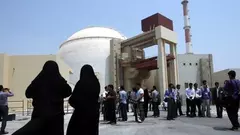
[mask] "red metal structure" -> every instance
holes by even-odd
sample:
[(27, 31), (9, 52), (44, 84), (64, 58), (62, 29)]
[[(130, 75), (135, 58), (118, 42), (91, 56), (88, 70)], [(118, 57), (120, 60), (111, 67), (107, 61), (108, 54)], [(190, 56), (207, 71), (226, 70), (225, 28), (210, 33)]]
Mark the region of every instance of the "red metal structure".
[[(135, 67), (138, 69), (144, 69), (151, 70), (158, 69), (157, 64), (157, 56), (155, 57), (150, 58), (142, 60), (141, 60), (135, 63)], [(167, 55), (166, 57), (167, 61), (169, 61), (175, 59), (172, 55)]]

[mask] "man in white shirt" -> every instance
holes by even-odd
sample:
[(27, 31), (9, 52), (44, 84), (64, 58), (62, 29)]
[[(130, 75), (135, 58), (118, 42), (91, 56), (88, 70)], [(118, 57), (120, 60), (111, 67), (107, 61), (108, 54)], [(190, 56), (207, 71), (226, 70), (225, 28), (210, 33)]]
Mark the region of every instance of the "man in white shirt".
[(102, 95), (103, 99), (103, 107), (102, 112), (103, 110), (103, 117), (104, 121), (108, 121), (108, 117), (107, 114), (108, 116), (107, 111), (107, 104), (106, 97), (108, 93), (107, 85), (106, 87), (105, 85), (105, 90)]
[(142, 89), (140, 84), (138, 83), (137, 85), (136, 83), (137, 95), (138, 108), (140, 116), (139, 115), (140, 119), (137, 121), (141, 123), (142, 122), (145, 120), (144, 105), (144, 90)]
[[(202, 101), (202, 92), (200, 88), (198, 88), (198, 84), (196, 82), (194, 85), (195, 95), (195, 97), (194, 102), (195, 100), (195, 105), (194, 109), (195, 109), (197, 105), (198, 111), (198, 117), (202, 117), (202, 111), (201, 107)], [(196, 116), (195, 112), (194, 114), (194, 118)]]
[(121, 115), (122, 121), (127, 121), (128, 117), (127, 116), (127, 97), (128, 99), (127, 93), (122, 85), (120, 88), (119, 94), (120, 106), (119, 104)]
[(179, 83), (176, 87), (176, 101), (177, 107), (177, 111), (179, 111), (179, 114), (180, 116), (183, 115), (182, 108), (182, 97), (180, 93), (180, 90), (181, 86)]
[(194, 114), (193, 110), (194, 112), (193, 105), (194, 105), (195, 91), (193, 88), (193, 84), (191, 83), (189, 83), (189, 88), (186, 89), (186, 100), (187, 108), (186, 113), (187, 117), (189, 117), (193, 115)]

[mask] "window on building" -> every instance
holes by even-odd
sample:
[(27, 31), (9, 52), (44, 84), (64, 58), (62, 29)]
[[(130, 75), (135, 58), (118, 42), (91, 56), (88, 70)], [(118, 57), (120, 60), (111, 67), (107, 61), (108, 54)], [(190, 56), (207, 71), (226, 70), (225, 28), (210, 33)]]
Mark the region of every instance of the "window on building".
[(187, 83), (185, 83), (185, 89), (189, 87), (189, 84)]
[(190, 67), (192, 64), (193, 63), (189, 63)]
[(196, 63), (196, 66), (198, 66), (198, 63)]
[(187, 63), (183, 63), (184, 67), (186, 64)]

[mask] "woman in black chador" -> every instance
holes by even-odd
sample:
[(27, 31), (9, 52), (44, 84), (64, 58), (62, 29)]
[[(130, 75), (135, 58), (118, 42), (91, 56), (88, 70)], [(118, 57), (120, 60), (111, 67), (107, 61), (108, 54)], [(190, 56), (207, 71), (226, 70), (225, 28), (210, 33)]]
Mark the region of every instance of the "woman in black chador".
[(84, 65), (81, 70), (80, 76), (80, 80), (77, 83), (75, 87), (72, 95), (69, 100), (70, 105), (75, 109), (69, 123), (67, 131), (67, 135), (98, 135), (99, 117), (99, 109), (100, 105), (98, 101), (100, 90), (100, 84), (96, 76), (95, 75), (93, 68), (89, 65)]
[(44, 65), (42, 70), (38, 75), (32, 82), (28, 87), (25, 94), (27, 98), (32, 98), (33, 100), (32, 104), (33, 106), (33, 111), (31, 120), (23, 127), (14, 133), (12, 134), (15, 135), (64, 135), (64, 107), (63, 109), (64, 98), (69, 97), (71, 94), (71, 87), (68, 85), (66, 80), (61, 76), (57, 63), (53, 61), (47, 61)]

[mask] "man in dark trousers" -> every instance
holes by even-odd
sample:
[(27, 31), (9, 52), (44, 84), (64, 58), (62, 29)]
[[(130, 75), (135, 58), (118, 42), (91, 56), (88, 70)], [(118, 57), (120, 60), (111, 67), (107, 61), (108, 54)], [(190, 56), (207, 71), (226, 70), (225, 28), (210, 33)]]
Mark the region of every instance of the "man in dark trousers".
[(149, 107), (149, 104), (150, 98), (148, 89), (145, 89), (144, 92), (144, 110), (145, 118), (147, 118), (148, 111)]
[(0, 117), (2, 117), (2, 122), (0, 134), (7, 134), (9, 133), (5, 131), (6, 125), (7, 125), (8, 109), (8, 97), (14, 96), (13, 95), (13, 93), (7, 88), (4, 89), (2, 85), (0, 85)]
[(176, 87), (176, 97), (177, 101), (176, 99), (177, 108), (177, 112), (178, 111), (180, 116), (183, 115), (182, 108), (182, 97), (180, 93), (180, 88), (182, 87), (178, 84)]
[(228, 99), (226, 101), (228, 105), (226, 107), (227, 113), (230, 120), (233, 126), (231, 129), (232, 130), (238, 130), (239, 126), (238, 116), (239, 102), (239, 95), (240, 81), (238, 79), (234, 79), (236, 78), (236, 72), (234, 71), (229, 71), (228, 73), (229, 79), (230, 80), (226, 81), (224, 88), (225, 92), (226, 90), (228, 94), (227, 93)]
[(171, 83), (170, 83), (167, 90), (166, 90), (164, 95), (165, 99), (168, 103), (168, 108), (167, 112), (168, 110), (167, 115), (167, 120), (174, 120), (174, 117), (176, 113), (174, 109), (174, 104), (176, 97), (176, 96), (174, 92), (174, 85)]
[(217, 118), (222, 118), (223, 108), (221, 104), (221, 101), (223, 92), (223, 88), (221, 87), (219, 87), (219, 82), (215, 82), (215, 86), (212, 90), (212, 97), (214, 102), (216, 106), (217, 114)]

